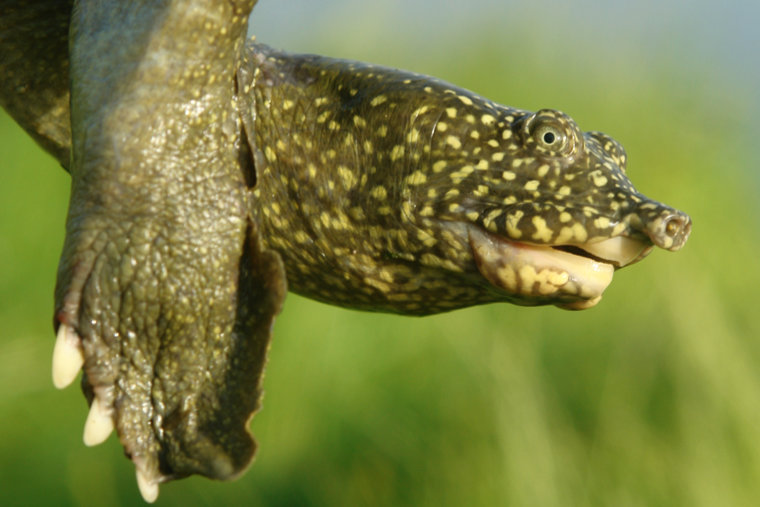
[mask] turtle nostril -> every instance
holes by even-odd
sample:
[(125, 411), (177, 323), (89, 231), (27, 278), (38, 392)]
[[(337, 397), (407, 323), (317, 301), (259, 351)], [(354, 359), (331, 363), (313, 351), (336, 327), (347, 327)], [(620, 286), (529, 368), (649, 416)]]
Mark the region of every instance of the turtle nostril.
[(681, 230), (684, 224), (683, 218), (678, 216), (671, 216), (667, 221), (665, 225), (665, 233), (670, 237), (675, 237)]
[(681, 248), (686, 241), (691, 231), (691, 219), (685, 214), (678, 212), (677, 214), (673, 214), (664, 218), (659, 230), (660, 240), (656, 239), (657, 234), (650, 236), (655, 244), (664, 248), (671, 250), (676, 250)]

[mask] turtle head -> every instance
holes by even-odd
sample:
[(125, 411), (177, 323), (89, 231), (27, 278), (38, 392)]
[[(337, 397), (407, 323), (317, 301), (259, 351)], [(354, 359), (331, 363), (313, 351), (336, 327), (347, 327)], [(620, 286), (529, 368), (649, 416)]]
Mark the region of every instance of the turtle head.
[(673, 251), (682, 247), (689, 235), (692, 221), (686, 214), (647, 198), (636, 190), (626, 174), (627, 156), (620, 143), (600, 132), (583, 132), (572, 118), (557, 110), (543, 109), (534, 113), (502, 107), (474, 96), (458, 95), (458, 105), (446, 109), (432, 136), (430, 167), (423, 185), (415, 194), (423, 201), (417, 208), (468, 237), (471, 253), (480, 274), (514, 303), (529, 305), (552, 304), (571, 309), (582, 309), (595, 305), (610, 282), (614, 271), (642, 259), (656, 246)]

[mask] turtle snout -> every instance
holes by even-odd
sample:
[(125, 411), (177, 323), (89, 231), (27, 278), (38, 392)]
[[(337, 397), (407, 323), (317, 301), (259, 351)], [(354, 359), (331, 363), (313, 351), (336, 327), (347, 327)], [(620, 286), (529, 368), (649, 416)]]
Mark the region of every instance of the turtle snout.
[(672, 251), (679, 250), (686, 242), (691, 231), (691, 218), (683, 212), (654, 201), (644, 201), (638, 207), (637, 212), (630, 216), (628, 221), (632, 229), (644, 234), (658, 247)]

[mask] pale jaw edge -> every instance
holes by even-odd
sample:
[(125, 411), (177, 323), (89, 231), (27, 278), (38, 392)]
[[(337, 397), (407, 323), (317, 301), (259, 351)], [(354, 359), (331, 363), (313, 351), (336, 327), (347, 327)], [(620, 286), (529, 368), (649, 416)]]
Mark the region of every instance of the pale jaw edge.
[(471, 246), (479, 271), (489, 282), (514, 296), (519, 304), (554, 304), (565, 309), (578, 310), (589, 308), (601, 301), (602, 294), (610, 283), (615, 269), (640, 260), (651, 250), (651, 244), (635, 239), (620, 236), (591, 244), (569, 245), (591, 254), (592, 258), (557, 249), (550, 245), (535, 245), (510, 241), (471, 226), (469, 233)]

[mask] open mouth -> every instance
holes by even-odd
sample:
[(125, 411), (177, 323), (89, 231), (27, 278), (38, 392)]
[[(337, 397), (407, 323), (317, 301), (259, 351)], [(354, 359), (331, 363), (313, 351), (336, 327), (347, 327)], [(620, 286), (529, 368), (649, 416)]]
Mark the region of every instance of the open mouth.
[(649, 240), (620, 236), (587, 244), (573, 245), (537, 245), (512, 241), (489, 233), (475, 227), (470, 227), (469, 238), (476, 263), (482, 275), (492, 284), (510, 294), (510, 300), (518, 304), (531, 305), (553, 304), (566, 309), (578, 310), (592, 307), (598, 303), (605, 289), (611, 282), (614, 271), (642, 259), (652, 250), (653, 246)]

